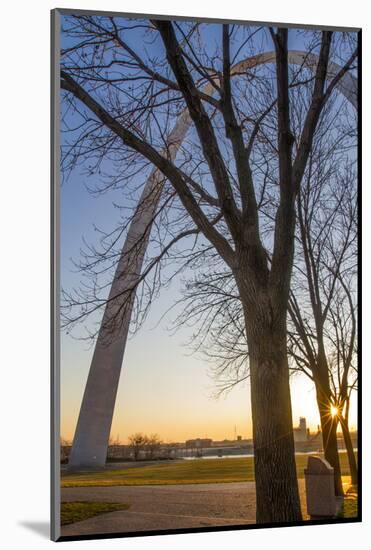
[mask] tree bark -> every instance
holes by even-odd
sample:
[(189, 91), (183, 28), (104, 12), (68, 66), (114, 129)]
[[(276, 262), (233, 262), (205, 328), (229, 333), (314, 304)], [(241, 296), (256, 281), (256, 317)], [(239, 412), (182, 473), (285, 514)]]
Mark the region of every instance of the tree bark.
[(250, 376), (256, 493), (256, 523), (294, 522), (302, 520), (296, 469), (288, 366), (286, 334), (286, 313), (282, 312), (277, 317), (273, 315), (270, 300), (267, 294), (262, 298), (258, 307), (254, 308), (250, 299), (244, 300), (242, 293), (250, 362)]
[(335, 493), (338, 497), (344, 495), (343, 490), (337, 442), (337, 423), (331, 415), (331, 407), (330, 390), (328, 376), (328, 370), (316, 378), (315, 382), (317, 403), (319, 411), (320, 417), (324, 455), (325, 458), (334, 469), (334, 479)]
[(355, 455), (351, 438), (348, 424), (344, 418), (340, 416), (340, 422), (341, 426), (347, 453), (350, 471), (352, 485), (358, 485), (358, 470), (357, 461)]

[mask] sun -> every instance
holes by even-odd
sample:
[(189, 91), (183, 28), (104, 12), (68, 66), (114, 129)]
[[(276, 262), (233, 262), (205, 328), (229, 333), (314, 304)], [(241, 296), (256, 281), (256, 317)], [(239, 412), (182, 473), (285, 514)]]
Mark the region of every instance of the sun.
[(338, 407), (334, 405), (331, 405), (330, 410), (331, 411), (331, 415), (332, 417), (336, 417), (338, 415), (339, 411)]

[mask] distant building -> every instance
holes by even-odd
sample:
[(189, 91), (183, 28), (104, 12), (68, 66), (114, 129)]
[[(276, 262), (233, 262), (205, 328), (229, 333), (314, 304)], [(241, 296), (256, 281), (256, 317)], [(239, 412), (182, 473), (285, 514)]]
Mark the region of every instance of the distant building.
[(194, 449), (195, 448), (208, 448), (212, 446), (212, 439), (206, 438), (197, 438), (195, 439), (191, 439), (186, 441), (185, 443), (185, 447)]
[(306, 419), (305, 417), (300, 417), (299, 422), (299, 426), (295, 428), (294, 427), (293, 433), (294, 431), (294, 441), (299, 443), (306, 442), (308, 439), (309, 431), (307, 430)]

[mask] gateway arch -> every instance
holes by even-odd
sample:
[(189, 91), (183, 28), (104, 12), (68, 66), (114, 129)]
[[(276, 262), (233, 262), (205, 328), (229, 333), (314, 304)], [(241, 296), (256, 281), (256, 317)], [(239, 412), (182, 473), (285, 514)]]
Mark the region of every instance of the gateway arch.
[[(98, 334), (82, 401), (69, 460), (69, 469), (100, 467), (105, 465), (109, 439), (119, 381), (133, 308), (134, 292), (129, 292), (138, 284), (141, 274), (144, 257), (148, 244), (152, 224), (162, 192), (164, 178), (159, 170), (154, 169), (148, 178), (130, 224), (113, 280)], [(186, 108), (179, 116), (167, 142), (166, 153), (173, 162), (176, 158), (178, 151), (193, 121)], [(337, 83), (337, 90), (357, 109), (357, 79), (348, 72)], [(249, 58), (235, 65), (231, 70), (231, 75), (264, 64), (275, 63), (275, 52), (267, 52)], [(318, 62), (318, 55), (292, 50), (288, 52), (289, 64), (304, 66), (314, 72)], [(327, 79), (332, 80), (342, 68), (333, 62), (328, 64)], [(203, 88), (203, 92), (212, 95), (214, 88), (210, 83)], [(127, 300), (128, 292), (131, 297)]]

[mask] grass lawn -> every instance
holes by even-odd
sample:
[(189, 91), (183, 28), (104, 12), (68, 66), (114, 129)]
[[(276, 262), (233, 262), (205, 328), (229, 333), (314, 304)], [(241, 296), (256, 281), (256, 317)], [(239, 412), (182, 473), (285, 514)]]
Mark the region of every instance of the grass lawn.
[(339, 517), (344, 518), (358, 518), (358, 490), (357, 486), (351, 485), (346, 492), (342, 508), (339, 514)]
[[(137, 468), (115, 469), (105, 470), (94, 472), (66, 473), (62, 475), (61, 487), (104, 486), (115, 486), (183, 484), (200, 483), (218, 483), (248, 481), (254, 481), (254, 469), (252, 456), (244, 458), (184, 460), (177, 462), (142, 466)], [(308, 457), (305, 455), (296, 455), (298, 477), (303, 479)], [(343, 476), (349, 476), (349, 470), (346, 453), (340, 453), (341, 467)]]
[(75, 502), (61, 502), (61, 525), (66, 525), (85, 520), (98, 515), (119, 510), (125, 510), (129, 508), (128, 504), (117, 503), (97, 502), (73, 501)]

